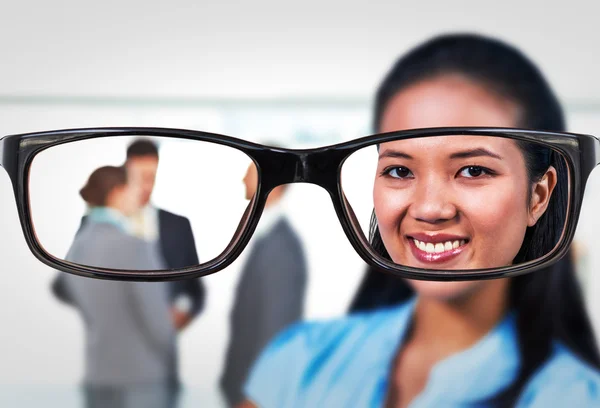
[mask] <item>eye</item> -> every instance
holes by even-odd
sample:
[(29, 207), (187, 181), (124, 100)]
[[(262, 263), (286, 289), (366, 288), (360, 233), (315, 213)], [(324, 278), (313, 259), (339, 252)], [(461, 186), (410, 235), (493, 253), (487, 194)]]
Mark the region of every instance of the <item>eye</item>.
[(412, 173), (408, 168), (401, 166), (398, 166), (394, 167), (390, 167), (385, 169), (382, 174), (391, 176), (392, 178), (401, 179), (410, 178), (414, 177)]
[(469, 166), (462, 168), (459, 172), (459, 173), (462, 177), (469, 178), (477, 178), (482, 176), (483, 175), (492, 175), (495, 173), (492, 171), (484, 167), (478, 166)]

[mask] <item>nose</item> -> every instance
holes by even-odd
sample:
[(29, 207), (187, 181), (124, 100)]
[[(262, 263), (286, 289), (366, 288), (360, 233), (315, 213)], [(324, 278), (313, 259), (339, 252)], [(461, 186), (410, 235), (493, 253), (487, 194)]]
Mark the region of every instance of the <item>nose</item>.
[(457, 216), (458, 211), (454, 201), (454, 193), (448, 180), (438, 177), (429, 177), (416, 185), (413, 199), (408, 210), (408, 215), (417, 220), (432, 224), (438, 224), (453, 219)]

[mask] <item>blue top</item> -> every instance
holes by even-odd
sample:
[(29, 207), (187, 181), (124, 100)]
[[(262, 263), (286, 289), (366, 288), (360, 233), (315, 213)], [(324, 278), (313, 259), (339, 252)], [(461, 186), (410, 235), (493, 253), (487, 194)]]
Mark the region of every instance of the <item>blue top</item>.
[[(382, 407), (385, 402), (388, 378), (397, 349), (409, 323), (415, 303), (414, 299), (398, 307), (357, 314), (332, 321), (296, 324), (278, 335), (263, 352), (253, 368), (245, 388), (246, 397), (260, 408), (317, 407)], [(410, 408), (433, 407), (460, 407), (487, 400), (512, 383), (518, 372), (519, 358), (515, 316), (511, 313), (473, 347), (441, 360), (432, 368), (425, 389), (410, 403)], [(517, 407), (600, 407), (600, 374), (577, 358), (563, 346), (556, 344), (550, 358), (532, 377), (519, 398)]]

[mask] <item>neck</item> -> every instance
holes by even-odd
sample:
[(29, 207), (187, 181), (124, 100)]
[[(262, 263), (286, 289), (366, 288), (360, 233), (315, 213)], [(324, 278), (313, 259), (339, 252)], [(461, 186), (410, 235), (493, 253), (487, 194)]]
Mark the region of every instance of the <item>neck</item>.
[(503, 319), (508, 307), (508, 296), (509, 280), (504, 278), (499, 280), (481, 282), (481, 286), (477, 288), (470, 293), (453, 300), (440, 300), (424, 297), (419, 298), (415, 309), (414, 320), (409, 342), (423, 346), (442, 357), (446, 356), (465, 349), (473, 345), (485, 335)]

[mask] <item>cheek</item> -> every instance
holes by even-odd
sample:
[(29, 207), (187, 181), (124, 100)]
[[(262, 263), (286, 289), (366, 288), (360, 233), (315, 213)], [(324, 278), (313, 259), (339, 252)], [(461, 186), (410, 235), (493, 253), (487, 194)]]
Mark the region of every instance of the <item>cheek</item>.
[(407, 196), (406, 192), (402, 192), (388, 188), (376, 183), (374, 189), (373, 196), (374, 208), (380, 230), (385, 231), (396, 230), (400, 223), (408, 205)]
[(483, 258), (479, 260), (487, 266), (494, 266), (510, 264), (516, 255), (522, 244), (527, 225), (528, 213), (526, 204), (527, 195), (523, 188), (517, 188), (513, 185), (487, 191), (475, 192), (469, 195), (469, 201), (463, 203), (462, 210), (474, 233), (474, 243), (476, 247), (476, 253)]
[(247, 191), (253, 194), (256, 190), (257, 184), (254, 178), (252, 177), (248, 177), (250, 178), (245, 179), (244, 183)]
[(515, 186), (514, 183), (508, 183), (488, 189), (484, 189), (463, 194), (464, 197), (469, 197), (468, 201), (464, 200), (462, 205), (465, 213), (474, 226), (489, 231), (506, 231), (508, 234), (514, 228), (507, 228), (507, 226), (518, 224), (526, 224), (528, 214), (526, 200), (527, 202), (527, 193), (525, 189), (520, 186)]
[(403, 258), (402, 251), (403, 246), (398, 241), (402, 239), (400, 232), (400, 226), (405, 216), (409, 203), (409, 194), (405, 191), (400, 191), (376, 185), (375, 186), (373, 197), (375, 214), (377, 218), (379, 232), (383, 243), (388, 253), (393, 261), (400, 263)]

